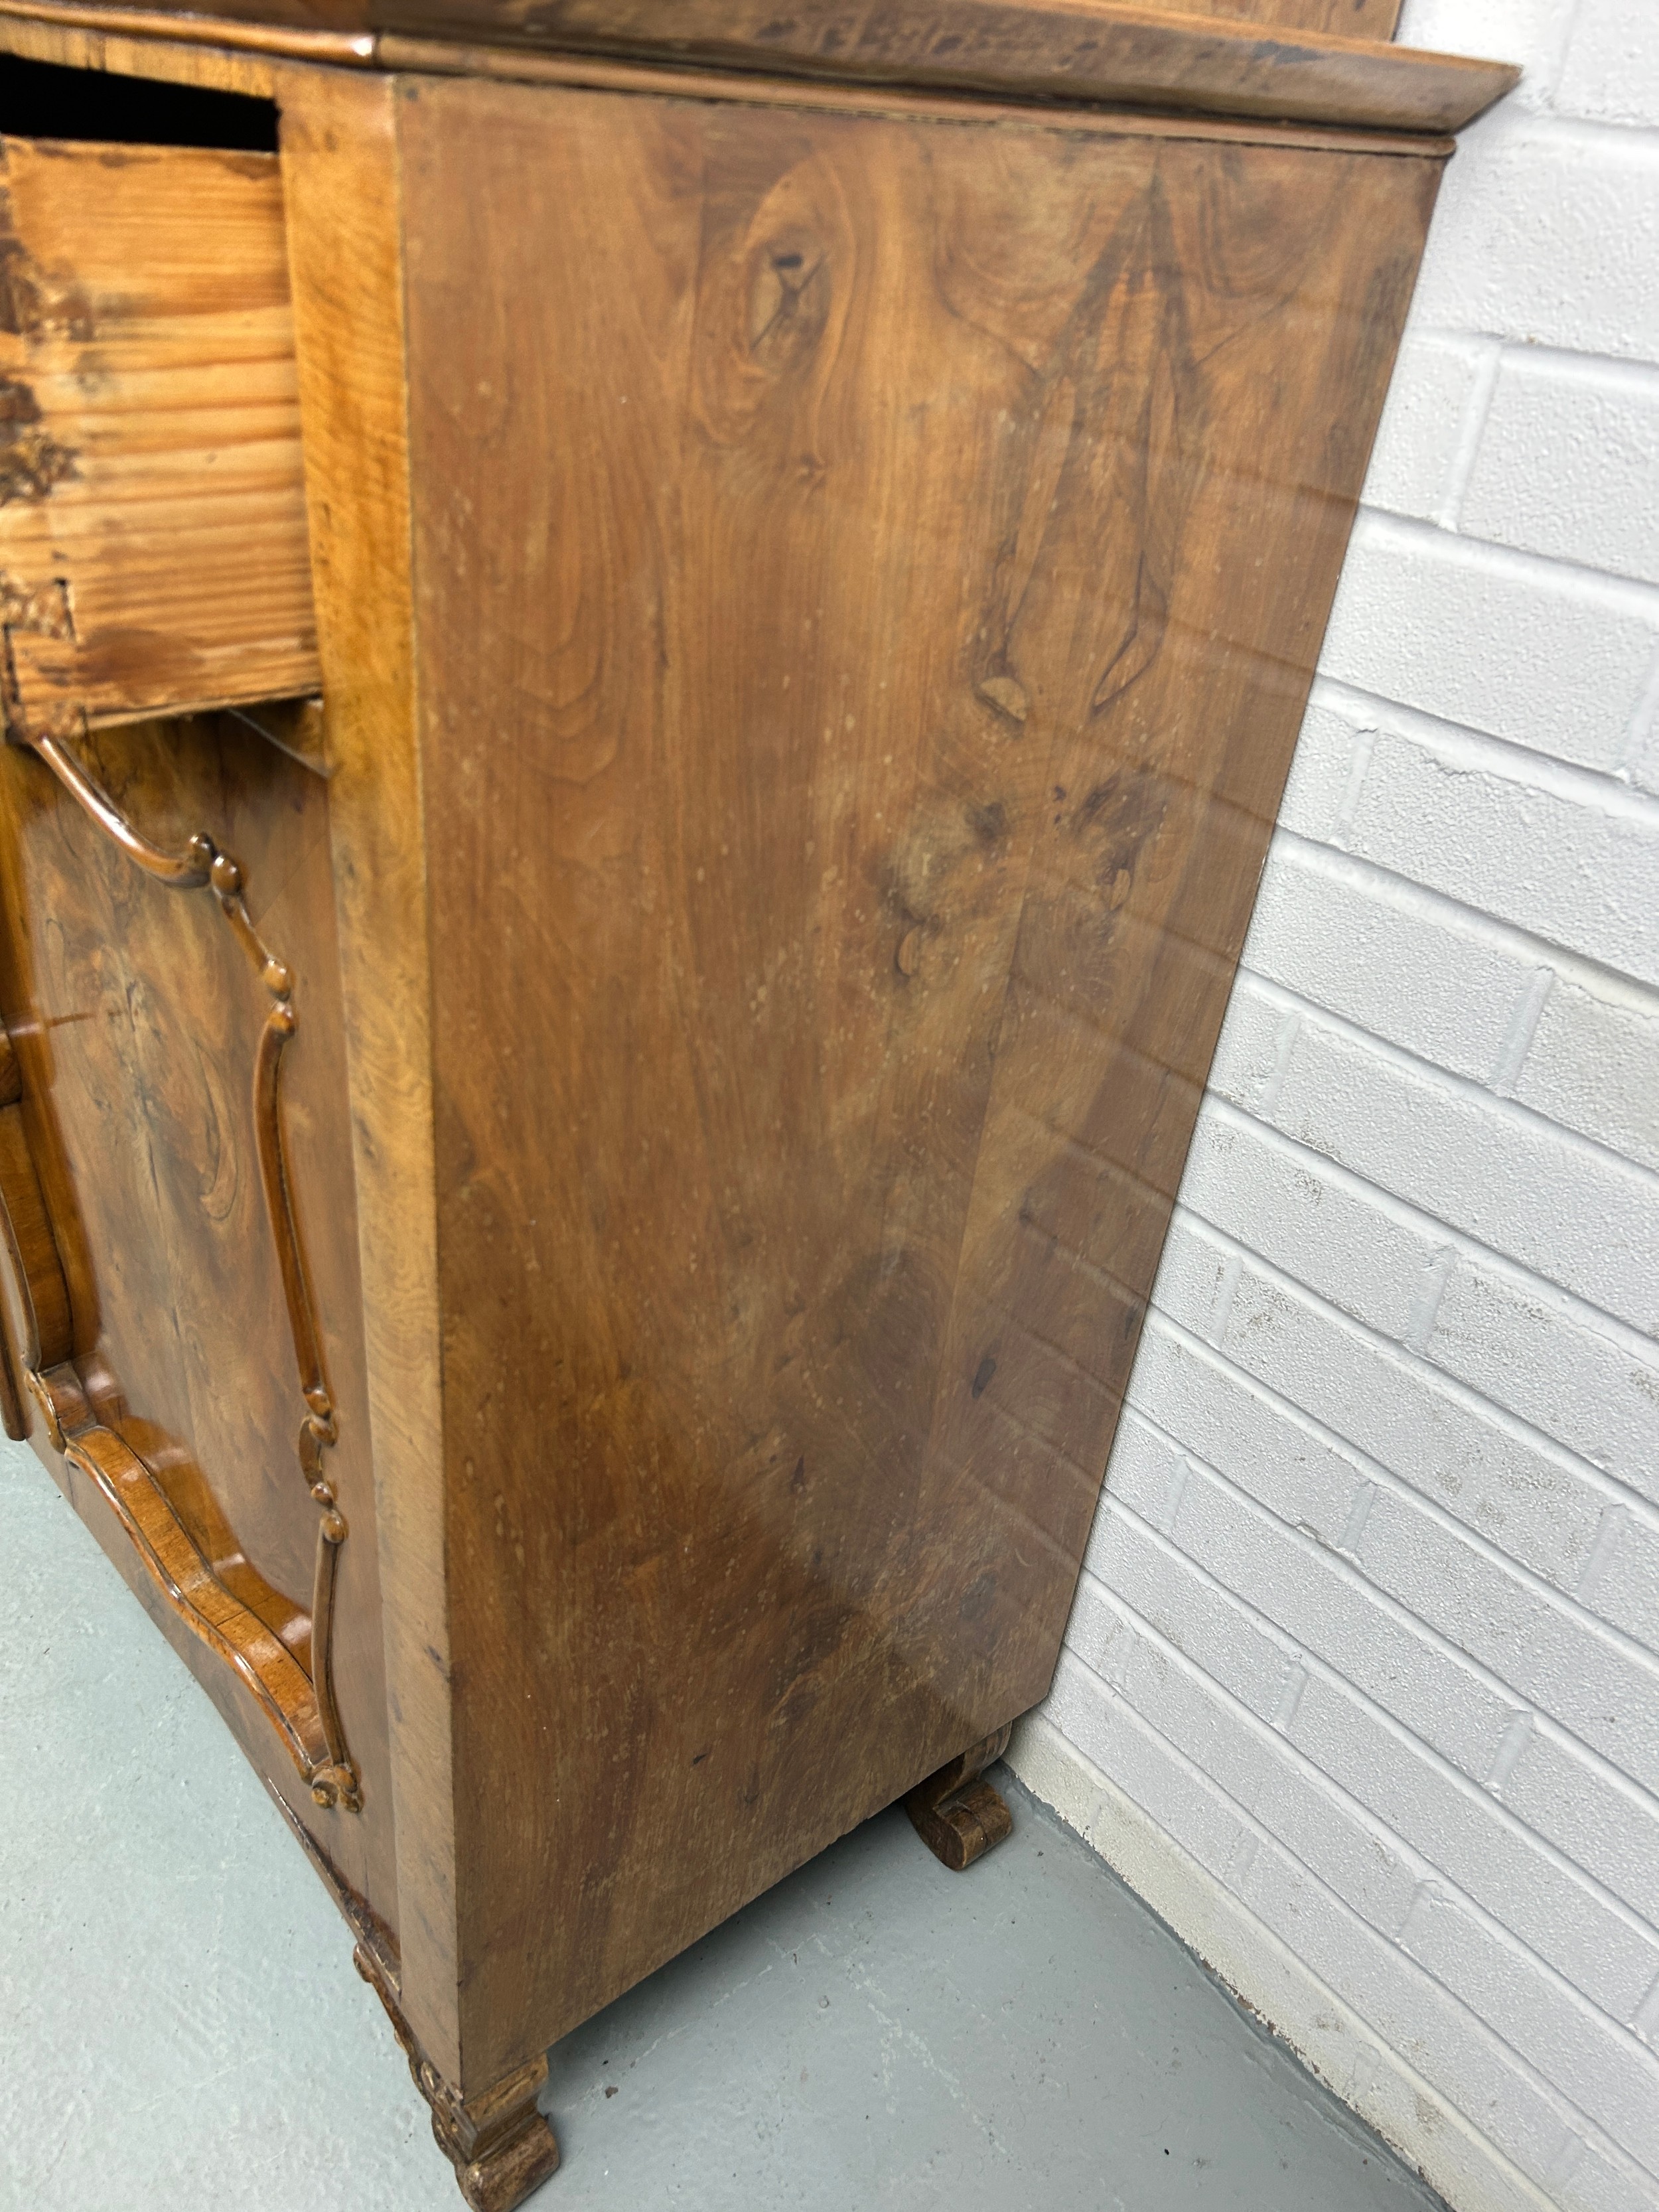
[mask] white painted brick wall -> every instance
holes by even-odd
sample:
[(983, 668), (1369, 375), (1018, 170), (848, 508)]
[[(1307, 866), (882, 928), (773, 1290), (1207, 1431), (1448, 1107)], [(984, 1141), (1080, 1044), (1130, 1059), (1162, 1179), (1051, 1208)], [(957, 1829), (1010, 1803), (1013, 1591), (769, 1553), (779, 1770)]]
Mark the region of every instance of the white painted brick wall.
[(1659, 380), (1649, 370), (1619, 364), (1577, 362), (1571, 356), (1492, 349), (1492, 386), (1480, 438), (1455, 512), (1454, 525), (1480, 540), (1534, 551), (1578, 567), (1659, 584)]
[(1528, 73), (1517, 97), (1468, 135), (1449, 175), (1258, 908), (1181, 1194), (1054, 1694), (1013, 1754), (1190, 1936), (1466, 2212), (1659, 2212), (1659, 0), (1407, 0), (1405, 40), (1518, 60)]

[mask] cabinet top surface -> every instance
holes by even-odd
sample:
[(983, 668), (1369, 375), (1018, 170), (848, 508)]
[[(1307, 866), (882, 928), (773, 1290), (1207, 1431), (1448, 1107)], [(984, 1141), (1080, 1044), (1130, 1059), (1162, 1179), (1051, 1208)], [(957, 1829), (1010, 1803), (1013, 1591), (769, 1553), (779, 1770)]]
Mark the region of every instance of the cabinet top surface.
[(1111, 106), (1427, 135), (1458, 131), (1503, 96), (1519, 75), (1507, 64), (1416, 52), (1352, 31), (1387, 32), (1398, 11), (1391, 0), (1191, 0), (1192, 13), (1117, 0), (807, 0), (781, 9), (770, 0), (210, 0), (198, 11), (159, 9), (117, 0), (0, 0), (0, 15), (137, 37), (261, 50), (337, 63), (497, 75), (528, 73), (563, 56), (603, 57), (836, 83), (989, 95), (1084, 108)]

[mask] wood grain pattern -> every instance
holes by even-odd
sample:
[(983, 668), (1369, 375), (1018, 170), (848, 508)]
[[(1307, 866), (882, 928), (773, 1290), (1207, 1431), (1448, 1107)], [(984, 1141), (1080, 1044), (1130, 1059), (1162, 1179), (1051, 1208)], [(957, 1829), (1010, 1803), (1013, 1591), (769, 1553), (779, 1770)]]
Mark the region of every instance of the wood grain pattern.
[(942, 1863), (953, 1871), (962, 1872), (1012, 1833), (1012, 1811), (995, 1788), (984, 1778), (984, 1770), (1002, 1757), (1012, 1730), (1006, 1727), (962, 1753), (907, 1794), (904, 1808), (919, 1835)]
[[(15, 1208), (8, 1200), (14, 1193), (21, 1195), (26, 1207), (31, 1194), (45, 1213), (24, 1131), (12, 1129), (9, 1110), (19, 1103), (21, 1095), (21, 1073), (9, 1035), (0, 1026), (0, 1232), (6, 1236), (11, 1282), (22, 1286), (29, 1282), (32, 1264), (15, 1237)], [(19, 1334), (10, 1314), (0, 1315), (0, 1425), (13, 1442), (27, 1439), (29, 1420), (23, 1402), (24, 1358)], [(39, 1275), (38, 1256), (33, 1271)], [(0, 1308), (7, 1303), (0, 1293)], [(27, 1169), (27, 1182), (21, 1170)], [(67, 1305), (67, 1285), (63, 1294)]]
[[(349, 64), (374, 58), (374, 33), (308, 27), (318, 10), (307, 9), (307, 24), (283, 21), (280, 0), (257, 10), (263, 21), (236, 21), (230, 9), (209, 12), (205, 20), (143, 5), (99, 4), (97, 0), (0, 0), (0, 16), (35, 17), (49, 9), (59, 21), (123, 34), (193, 41), (215, 40), (225, 47), (269, 52), (323, 64)], [(1403, 0), (1184, 0), (1181, 13), (1268, 25), (1277, 28), (1387, 41), (1395, 35)]]
[[(313, 20), (285, 21), (283, 1), (268, 9), (252, 8), (240, 20), (234, 9), (202, 18), (195, 11), (158, 9), (144, 5), (102, 4), (102, 0), (0, 0), (0, 15), (22, 21), (48, 22), (94, 34), (108, 32), (119, 40), (163, 40), (189, 46), (210, 44), (239, 58), (251, 70), (259, 70), (258, 57), (276, 57), (321, 66), (362, 65), (373, 59), (374, 37), (350, 31), (319, 28)], [(216, 74), (203, 80), (220, 88), (258, 93), (256, 96), (269, 96), (269, 83), (228, 82)]]
[[(182, 849), (203, 822), (246, 862), (248, 925), (283, 947), (301, 1020), (283, 1054), (285, 1132), (302, 1169), (290, 1195), (314, 1285), (323, 1364), (343, 1414), (328, 1476), (356, 1537), (327, 1560), (339, 1729), (365, 1778), (362, 1819), (315, 1806), (292, 1771), (331, 1759), (328, 1722), (313, 1682), (319, 1513), (295, 1457), (302, 1413), (281, 1255), (263, 1188), (254, 1084), (274, 1000), (250, 980), (249, 947), (210, 890), (180, 894), (149, 879), (36, 760), (13, 748), (0, 755), (0, 994), (20, 1065), (20, 1115), (67, 1286), (70, 1340), (64, 1362), (46, 1370), (68, 1458), (59, 1461), (35, 1421), (45, 1458), (146, 1605), (192, 1664), (273, 1790), (287, 1796), (352, 1891), (395, 1905), (380, 1606), (332, 902), (324, 780), (229, 716), (207, 722), (127, 726), (81, 744), (101, 784), (161, 851)], [(298, 1742), (278, 1746), (263, 1698), (273, 1702)]]
[(341, 923), (341, 970), (368, 1368), (389, 1672), (398, 1688), (391, 1729), (396, 1818), (398, 2003), (428, 2058), (449, 2081), (460, 2079), (448, 1606), (446, 1581), (425, 801), (416, 749), (401, 200), (390, 79), (323, 71), (294, 71), (284, 89), (282, 140), (320, 653), (324, 668), (331, 864)]
[[(459, 13), (491, 49), (380, 27), (334, 70), (171, 18), (0, 3), (0, 46), (275, 96), (309, 562), (325, 706), (101, 730), (73, 745), (138, 834), (122, 854), (30, 760), (0, 757), (0, 1180), (35, 1262), (0, 1267), (5, 1418), (63, 1437), (58, 1478), (223, 1710), (344, 1905), (470, 2203), (503, 2212), (558, 2159), (535, 2104), (545, 2045), (865, 1816), (910, 1793), (935, 1844), (965, 1863), (1006, 1818), (979, 1769), (1049, 1680), (1163, 1237), (1316, 656), (1438, 176), (1436, 143), (1334, 127), (1456, 109), (1439, 65), (1327, 34), (1328, 9), (1220, 0), (1201, 21), (1131, 9), (961, 0), (951, 51), (931, 0), (766, 23), (686, 0), (672, 19), (697, 67), (667, 63), (660, 0)], [(258, 1698), (328, 1630), (341, 1650), (339, 1722), (364, 1770), (360, 1819), (296, 1802)], [(310, 1383), (341, 1412), (326, 1483), (353, 1534), (322, 1550), (294, 1465), (293, 1314), (315, 1317)], [(246, 866), (246, 915), (145, 879), (197, 828)], [(247, 983), (263, 943), (293, 967), (291, 1044)], [(1034, 91), (1097, 98), (1108, 78), (1139, 112), (1019, 108)], [(264, 1146), (280, 1052), (296, 1176)], [(291, 1206), (317, 1293), (297, 1300), (280, 1227)], [(596, 51), (552, 58), (505, 41), (548, 29)], [(31, 582), (16, 606), (47, 628), (61, 607)]]
[[(351, 58), (409, 71), (428, 66), (425, 46), (470, 40), (522, 50), (586, 52), (836, 81), (987, 92), (1013, 99), (1121, 105), (1411, 132), (1456, 131), (1512, 87), (1519, 73), (1509, 65), (1416, 52), (1387, 44), (1391, 14), (1382, 7), (1358, 18), (1338, 0), (1297, 0), (1283, 21), (1231, 3), (1184, 14), (1134, 0), (867, 0), (784, 15), (754, 0), (334, 0), (324, 11), (342, 30), (358, 26), (370, 41)], [(265, 40), (273, 52), (301, 52), (276, 0), (228, 0), (210, 15), (133, 11), (128, 18), (150, 37), (210, 43), (227, 22), (251, 46)], [(29, 12), (46, 21), (118, 33), (126, 10), (33, 0)]]
[(416, 2087), (428, 2105), (435, 2141), (453, 2166), (464, 2199), (472, 2212), (510, 2212), (559, 2166), (559, 2144), (551, 2124), (538, 2109), (537, 2098), (547, 2078), (547, 2057), (539, 2051), (484, 2092), (464, 2098), (431, 2063), (404, 2014), (398, 1992), (367, 1946), (360, 1946), (354, 1955), (357, 1971), (381, 2000)]
[[(155, 846), (127, 819), (70, 746), (43, 734), (33, 747), (66, 791), (135, 866), (170, 890), (210, 892), (269, 1002), (255, 1048), (251, 1090), (253, 1147), (283, 1295), (301, 1405), (297, 1447), (300, 1473), (319, 1511), (311, 1616), (304, 1629), (307, 1712), (296, 1726), (291, 1694), (264, 1684), (264, 1675), (213, 1626), (207, 1638), (262, 1689), (317, 1804), (361, 1810), (359, 1776), (350, 1759), (334, 1692), (332, 1634), (339, 1550), (349, 1533), (330, 1479), (327, 1456), (338, 1441), (337, 1410), (330, 1389), (283, 1128), (281, 1069), (297, 1027), (292, 969), (273, 954), (252, 921), (243, 870), (203, 831), (193, 832), (181, 853)], [(199, 1591), (187, 1591), (170, 1569), (149, 1526), (127, 1510), (122, 1499), (149, 1472), (120, 1439), (113, 1439), (114, 1458), (97, 1456), (93, 1440), (109, 1432), (94, 1429), (78, 1438), (87, 1467), (117, 1507), (165, 1592), (179, 1604), (192, 1627), (209, 1617)], [(53, 1448), (64, 1452), (65, 1424), (50, 1400), (48, 1432)], [(133, 1461), (134, 1480), (118, 1488), (110, 1474), (125, 1458)], [(53, 1252), (52, 1279), (61, 1291), (64, 1279)], [(9, 1237), (14, 1255), (21, 1250), (15, 1226)]]
[(0, 309), (0, 623), (6, 634), (4, 714), (15, 734), (64, 734), (148, 712), (313, 690), (319, 678), (312, 617), (280, 185), (273, 158), (191, 149), (42, 144), (3, 142), (4, 290)]
[[(993, 124), (1029, 128), (1032, 110), (1012, 100), (875, 84), (790, 80), (584, 55), (547, 56), (513, 48), (402, 38), (387, 33), (376, 49), (387, 66), (433, 74), (653, 97), (719, 100), (723, 106), (775, 108), (793, 114), (821, 112), (940, 124)], [(1285, 146), (1288, 138), (1308, 149), (1395, 156), (1445, 158), (1455, 149), (1451, 137), (1206, 115), (1085, 107), (1066, 110), (1062, 125), (1070, 137), (1188, 138), (1209, 144)]]
[(65, 1431), (62, 1448), (70, 1462), (93, 1481), (119, 1519), (146, 1570), (192, 1633), (231, 1667), (282, 1739), (302, 1775), (322, 1771), (332, 1761), (307, 1664), (252, 1607), (240, 1601), (219, 1578), (152, 1472), (120, 1435), (92, 1419)]
[(1164, 1228), (1310, 678), (1437, 179), (1432, 161), (778, 111), (429, 81), (401, 88), (417, 611), (432, 966), (463, 2084), (516, 2064), (795, 1864), (1039, 1698), (1048, 1680)]
[[(866, 0), (811, 12), (780, 13), (759, 0), (539, 0), (462, 23), (449, 0), (412, 0), (385, 29), (452, 39), (465, 29), (487, 40), (533, 35), (543, 47), (653, 58), (842, 81), (942, 87), (1075, 103), (1101, 102), (1409, 131), (1456, 131), (1502, 96), (1519, 76), (1510, 65), (1433, 54), (1316, 31), (1285, 32), (1214, 15), (1182, 15), (1129, 0), (1050, 0), (1040, 7), (1013, 0)], [(415, 47), (395, 48), (400, 66), (417, 66)]]
[(1198, 15), (1215, 15), (1286, 30), (1320, 31), (1354, 38), (1386, 41), (1395, 37), (1404, 0), (1182, 0), (1182, 12)]
[[(793, 80), (571, 54), (549, 55), (518, 47), (385, 33), (374, 36), (373, 59), (386, 71), (487, 77), (499, 81), (695, 99), (717, 98), (724, 104), (912, 118), (917, 121), (1029, 123), (1030, 110), (1012, 100), (866, 83)], [(0, 53), (145, 80), (231, 92), (279, 101), (291, 123), (337, 72), (252, 50), (222, 49), (176, 38), (117, 36), (64, 21), (6, 14), (27, 0), (0, 0)], [(1068, 111), (1065, 127), (1077, 135), (1199, 137), (1207, 143), (1283, 145), (1287, 126), (1272, 120), (1083, 107)], [(1367, 151), (1380, 157), (1451, 152), (1451, 140), (1426, 141), (1421, 133), (1295, 125), (1296, 143), (1339, 151)], [(217, 33), (222, 19), (199, 18), (188, 27)], [(276, 702), (266, 702), (260, 718), (269, 726)]]
[[(9, 1097), (0, 1110), (0, 1228), (10, 1270), (8, 1289), (7, 1364), (15, 1375), (39, 1374), (58, 1367), (73, 1357), (74, 1331), (68, 1286), (29, 1143), (23, 1110), (21, 1073), (8, 1036), (5, 1046)], [(17, 1441), (27, 1435), (27, 1418), (20, 1404), (8, 1409), (22, 1416), (20, 1425), (7, 1430)]]
[(46, 15), (34, 11), (29, 0), (0, 0), (0, 52), (28, 60), (269, 99), (273, 97), (285, 64), (258, 47), (241, 46), (222, 36), (219, 21), (212, 21), (216, 45), (177, 36), (141, 35), (144, 20), (133, 10), (92, 8)]

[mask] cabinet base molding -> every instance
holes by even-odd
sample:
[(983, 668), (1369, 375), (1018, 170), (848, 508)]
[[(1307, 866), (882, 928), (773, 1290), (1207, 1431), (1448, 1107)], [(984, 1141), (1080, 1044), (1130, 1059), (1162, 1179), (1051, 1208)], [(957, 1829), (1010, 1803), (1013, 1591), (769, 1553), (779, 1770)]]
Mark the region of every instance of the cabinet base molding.
[(434, 2138), (454, 2167), (461, 2194), (472, 2212), (511, 2212), (556, 2170), (560, 2163), (559, 2145), (552, 2127), (535, 2103), (548, 2075), (544, 2054), (511, 2071), (489, 2089), (465, 2099), (441, 2076), (422, 2052), (378, 1962), (361, 1943), (353, 1953), (356, 1971), (380, 1998), (416, 2086), (430, 2107)]
[(961, 1872), (1009, 1836), (1014, 1826), (1009, 1807), (994, 1787), (982, 1778), (983, 1770), (1002, 1755), (1010, 1740), (1011, 1726), (1005, 1726), (946, 1764), (906, 1795), (904, 1807), (918, 1834), (944, 1865)]

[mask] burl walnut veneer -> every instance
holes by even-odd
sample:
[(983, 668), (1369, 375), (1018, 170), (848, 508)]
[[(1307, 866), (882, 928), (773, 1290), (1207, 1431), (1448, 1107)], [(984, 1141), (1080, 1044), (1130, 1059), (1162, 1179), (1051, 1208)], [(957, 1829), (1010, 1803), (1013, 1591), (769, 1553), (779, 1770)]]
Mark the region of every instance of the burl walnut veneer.
[(0, 1411), (33, 1444), (222, 1712), (348, 1917), (472, 2206), (501, 2212), (558, 2161), (538, 2098), (548, 2045), (859, 1821), (901, 1796), (939, 1856), (963, 1867), (1008, 1829), (984, 1769), (1048, 1685), (1449, 141), (1510, 73), (1391, 47), (1394, 0), (1217, 0), (1187, 15), (1089, 0), (857, 0), (782, 15), (748, 0), (234, 0), (206, 16), (0, 0), (0, 587), (7, 748), (0, 760)]

